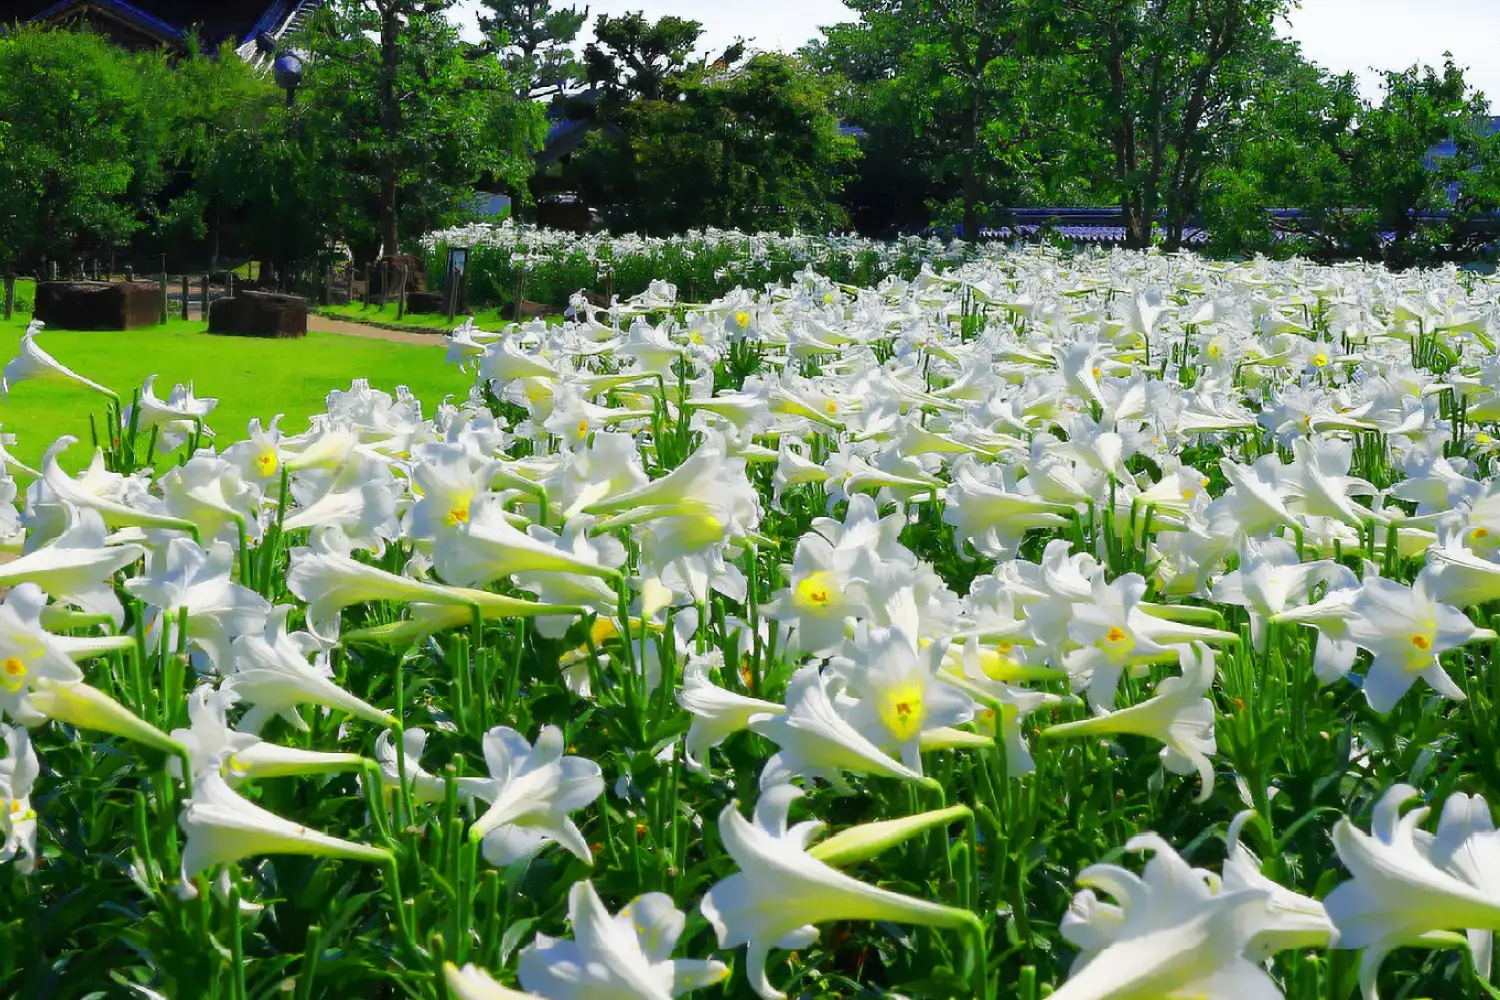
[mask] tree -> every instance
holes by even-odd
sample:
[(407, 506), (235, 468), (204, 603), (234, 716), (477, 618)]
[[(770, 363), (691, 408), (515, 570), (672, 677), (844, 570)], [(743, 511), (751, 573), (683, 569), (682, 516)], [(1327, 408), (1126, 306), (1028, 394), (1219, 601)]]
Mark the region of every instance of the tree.
[(836, 107), (843, 118), (869, 133), (858, 177), (850, 186), (851, 211), (861, 231), (876, 236), (922, 228), (929, 222), (962, 221), (966, 233), (1000, 220), (999, 210), (1007, 205), (1087, 201), (1098, 148), (1090, 134), (1069, 127), (1075, 69), (1055, 55), (1062, 42), (1053, 36), (1054, 6), (1040, 0), (850, 0), (862, 20), (824, 28), (826, 39), (805, 49), (808, 60), (842, 80), (836, 90)]
[(600, 208), (611, 228), (663, 234), (708, 225), (756, 230), (828, 229), (846, 222), (837, 197), (859, 149), (831, 112), (828, 82), (795, 57), (761, 53), (733, 70), (699, 67), (676, 75), (663, 85), (677, 96), (672, 100), (636, 99), (617, 114), (618, 133), (599, 131), (592, 135), (577, 158), (576, 175), (590, 203)]
[(37, 266), (42, 258), (73, 254), (98, 255), (125, 243), (142, 225), (148, 209), (165, 180), (162, 165), (171, 127), (166, 117), (152, 114), (153, 103), (166, 91), (168, 71), (160, 54), (132, 55), (93, 34), (18, 28), (0, 37), (0, 77), (8, 81), (0, 91), (0, 122), (4, 127), (5, 155), (0, 157), (0, 264)]
[[(675, 82), (691, 60), (702, 31), (701, 22), (668, 15), (654, 22), (647, 20), (640, 11), (618, 16), (600, 15), (595, 24), (595, 40), (586, 46), (584, 56), (588, 82), (600, 88), (619, 104), (635, 98), (653, 101), (665, 100), (674, 95)], [(735, 46), (722, 59), (727, 65), (736, 62), (743, 51), (743, 46)]]
[(1240, 126), (1242, 108), (1278, 44), (1273, 22), (1288, 9), (1292, 0), (1055, 0), (1054, 38), (1056, 56), (1071, 67), (1075, 85), (1070, 116), (1073, 130), (1106, 137), (1107, 147), (1097, 181), (1100, 190), (1119, 202), (1130, 247), (1151, 246), (1158, 212), (1163, 213), (1167, 248), (1180, 246), (1184, 231), (1201, 207), (1204, 178)]
[[(977, 233), (985, 202), (995, 186), (995, 178), (1020, 135), (1015, 117), (1009, 115), (1008, 89), (1001, 81), (1020, 41), (1022, 25), (1016, 5), (1006, 0), (849, 0), (849, 6), (861, 15), (861, 22), (828, 28), (829, 45), (822, 47), (822, 62), (856, 81), (858, 104), (855, 121), (878, 132), (880, 141), (915, 139), (922, 144), (927, 172), (945, 193), (954, 181), (965, 234)], [(901, 124), (891, 129), (890, 113), (895, 111)], [(870, 169), (881, 169), (877, 157), (868, 159)]]
[[(228, 44), (216, 54), (207, 54), (193, 44), (170, 76), (170, 101), (157, 110), (170, 118), (169, 179), (157, 225), (161, 239), (178, 244), (181, 256), (208, 242), (208, 268), (217, 272), (226, 230), (251, 208), (259, 220), (278, 200), (272, 191), (288, 178), (289, 165), (280, 158), (276, 147), (287, 139), (289, 126), (281, 92), (270, 79), (238, 58)], [(301, 229), (310, 229), (305, 209), (301, 206), (283, 222)], [(259, 253), (271, 248), (255, 247)]]
[[(1500, 207), (1500, 138), (1491, 133), (1486, 100), (1466, 86), (1462, 71), (1449, 60), (1441, 70), (1417, 66), (1387, 74), (1381, 104), (1360, 100), (1351, 76), (1330, 76), (1291, 53), (1279, 74), (1245, 107), (1246, 127), (1228, 156), (1210, 171), (1205, 216), (1218, 252), (1306, 253), (1326, 261), (1354, 257), (1405, 267), (1446, 256), (1471, 256), (1488, 237), (1474, 224)], [(1297, 209), (1296, 216), (1267, 216), (1267, 205)]]
[[(472, 192), (475, 179), (488, 173), (518, 190), (531, 172), (530, 150), (544, 138), (545, 120), (540, 105), (516, 98), (516, 83), (492, 55), (464, 46), (444, 14), (453, 0), (337, 0), (315, 15), (306, 38), (310, 49), (303, 120), (311, 138), (320, 144), (330, 174), (341, 170), (359, 181), (369, 199), (355, 199), (350, 207), (361, 213), (371, 200), (378, 223), (374, 235), (386, 254), (398, 253), (403, 220), (419, 227), (449, 218)], [(357, 235), (363, 221), (352, 217), (347, 225)], [(337, 188), (341, 178), (328, 176), (329, 187)]]
[(538, 99), (563, 93), (572, 82), (582, 78), (583, 68), (573, 51), (572, 46), (588, 16), (588, 8), (555, 7), (550, 0), (483, 0), (478, 24), (500, 56), (502, 64), (515, 81), (517, 96), (522, 99)]
[[(1431, 256), (1439, 245), (1449, 241), (1470, 218), (1495, 209), (1499, 138), (1487, 131), (1488, 101), (1466, 84), (1462, 71), (1449, 56), (1440, 72), (1429, 66), (1385, 73), (1385, 95), (1381, 104), (1362, 115), (1354, 138), (1351, 171), (1363, 203), (1371, 208), (1382, 232), (1390, 234), (1384, 257), (1391, 267), (1409, 267)], [(1451, 154), (1431, 159), (1428, 151), (1450, 143)], [(1441, 220), (1425, 227), (1420, 224), (1421, 215), (1439, 215)]]
[(900, 73), (909, 38), (902, 32), (889, 30), (889, 21), (876, 24), (864, 20), (824, 27), (824, 38), (808, 44), (801, 55), (828, 83), (833, 96), (833, 108), (842, 120), (863, 131), (862, 147), (867, 153), (857, 163), (841, 197), (853, 228), (863, 235), (882, 238), (927, 227), (931, 215), (930, 204), (945, 199), (948, 191), (937, 165), (937, 152), (921, 124), (920, 101)]

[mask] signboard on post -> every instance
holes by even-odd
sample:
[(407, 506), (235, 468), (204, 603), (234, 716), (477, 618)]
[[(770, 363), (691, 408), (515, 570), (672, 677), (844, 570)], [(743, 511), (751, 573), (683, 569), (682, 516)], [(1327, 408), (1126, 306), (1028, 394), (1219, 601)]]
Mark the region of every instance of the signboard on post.
[(469, 249), (465, 247), (450, 247), (448, 253), (446, 282), (445, 287), (447, 302), (447, 319), (451, 323), (458, 307), (459, 287), (466, 270)]

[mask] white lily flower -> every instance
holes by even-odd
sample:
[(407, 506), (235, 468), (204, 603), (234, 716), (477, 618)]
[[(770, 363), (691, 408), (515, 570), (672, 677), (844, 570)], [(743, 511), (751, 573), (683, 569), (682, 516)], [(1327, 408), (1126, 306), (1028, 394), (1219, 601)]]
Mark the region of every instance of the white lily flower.
[(250, 418), (247, 439), (230, 445), (223, 450), (222, 457), (237, 466), (243, 479), (264, 485), (271, 483), (281, 470), (283, 462), (281, 443), (284, 436), (278, 425), (283, 416), (278, 414), (271, 422), (268, 428), (263, 428), (259, 417)]
[[(264, 741), (254, 734), (230, 728), (226, 713), (240, 698), (231, 681), (227, 681), (217, 690), (203, 683), (189, 695), (190, 728), (173, 730), (170, 737), (186, 748), (193, 773), (197, 777), (204, 769), (218, 769), (232, 785), (251, 779), (357, 770), (366, 760), (357, 754), (320, 752), (278, 745)], [(175, 760), (168, 763), (176, 774), (180, 770), (180, 762)]]
[[(1063, 936), (1081, 949), (1067, 982), (1052, 995), (1057, 1000), (1184, 1000), (1207, 997), (1241, 1000), (1281, 1000), (1281, 992), (1262, 967), (1246, 955), (1253, 943), (1274, 921), (1269, 891), (1248, 888), (1231, 891), (1218, 886), (1210, 873), (1189, 867), (1171, 847), (1154, 834), (1143, 834), (1128, 842), (1125, 850), (1154, 852), (1141, 877), (1116, 865), (1094, 865), (1080, 873), (1077, 880), (1083, 886), (1061, 928)], [(1102, 904), (1093, 893), (1094, 888), (1108, 893), (1119, 905)]]
[(1214, 733), (1215, 712), (1212, 701), (1205, 697), (1216, 677), (1214, 653), (1205, 645), (1196, 642), (1193, 647), (1178, 647), (1182, 675), (1161, 680), (1151, 698), (1131, 707), (1103, 713), (1089, 719), (1052, 726), (1042, 732), (1045, 738), (1124, 733), (1145, 736), (1165, 744), (1161, 754), (1164, 766), (1176, 774), (1198, 772), (1202, 787), (1196, 801), (1202, 803), (1212, 794), (1215, 774), (1209, 756), (1217, 751)]
[(785, 713), (751, 716), (749, 729), (777, 743), (779, 752), (766, 761), (761, 773), (760, 786), (764, 790), (797, 776), (823, 779), (837, 785), (843, 785), (843, 772), (868, 773), (911, 781), (921, 781), (921, 775), (884, 752), (836, 708), (827, 688), (827, 680), (813, 663), (798, 669), (787, 685)]
[(182, 880), (187, 885), (197, 874), (253, 857), (282, 854), (337, 858), (378, 863), (390, 862), (391, 856), (386, 850), (332, 837), (286, 819), (262, 808), (235, 792), (215, 768), (204, 771), (194, 786), (193, 795), (183, 803), (178, 823), (186, 835), (181, 861)]
[(1244, 466), (1223, 457), (1219, 466), (1230, 483), (1230, 490), (1210, 504), (1204, 514), (1211, 523), (1224, 522), (1233, 525), (1233, 533), (1244, 536), (1260, 536), (1277, 527), (1298, 525), (1298, 519), (1287, 504), (1300, 495), (1300, 485), (1292, 469), (1283, 465), (1276, 454), (1261, 456), (1252, 466)]
[(315, 534), (309, 547), (292, 548), (289, 553), (290, 566), (287, 573), (287, 589), (306, 603), (308, 630), (322, 639), (333, 642), (338, 636), (341, 611), (347, 607), (373, 601), (424, 602), (442, 605), (465, 605), (473, 603), (460, 592), (395, 574), (355, 560), (339, 548), (340, 533), (326, 529)]
[(777, 716), (785, 711), (785, 706), (733, 692), (714, 684), (707, 674), (713, 665), (722, 666), (722, 654), (716, 651), (705, 656), (690, 656), (684, 668), (682, 685), (676, 696), (679, 704), (693, 716), (684, 747), (684, 760), (691, 770), (704, 771), (707, 750), (719, 745), (733, 733), (749, 729), (751, 719), (757, 716)]
[(1337, 942), (1338, 935), (1322, 903), (1281, 886), (1262, 873), (1260, 860), (1242, 843), (1241, 834), (1245, 825), (1255, 814), (1248, 809), (1236, 815), (1230, 824), (1225, 838), (1226, 850), (1222, 879), (1223, 891), (1257, 890), (1270, 893), (1270, 906), (1276, 918), (1274, 925), (1264, 930), (1251, 942), (1247, 953), (1252, 960), (1264, 960), (1281, 951), (1328, 947)]
[[(446, 780), (425, 769), (419, 762), (429, 734), (421, 727), (410, 727), (400, 734), (401, 746), (399, 755), (393, 731), (387, 729), (376, 738), (375, 758), (379, 765), (384, 784), (390, 789), (399, 789), (402, 785), (401, 757), (404, 757), (405, 788), (416, 802), (436, 803), (444, 801), (446, 791)], [(460, 797), (473, 798), (486, 784), (486, 778), (456, 778), (456, 789)]]
[(481, 586), (517, 573), (561, 573), (612, 579), (619, 575), (616, 569), (579, 556), (512, 526), (506, 516), (499, 498), (475, 503), (471, 518), (461, 526), (437, 537), (433, 552), (435, 565), (444, 580), (460, 586)]
[(559, 940), (542, 935), (521, 951), (517, 977), (526, 989), (549, 1000), (581, 1000), (608, 997), (612, 1000), (665, 1000), (717, 984), (728, 976), (728, 966), (713, 960), (671, 959), (671, 954), (686, 924), (685, 916), (665, 893), (650, 893), (637, 897), (614, 915), (609, 914), (589, 879), (573, 883), (569, 893), (569, 918), (573, 928), (573, 940)]
[(1133, 572), (1107, 584), (1101, 575), (1092, 582), (1091, 602), (1074, 604), (1067, 634), (1080, 647), (1065, 655), (1063, 666), (1073, 680), (1074, 690), (1086, 689), (1090, 704), (1098, 710), (1112, 707), (1121, 674), (1132, 663), (1169, 656), (1171, 651), (1153, 638), (1151, 632), (1165, 624), (1146, 615), (1139, 607), (1146, 590), (1145, 579)]
[(311, 503), (288, 514), (283, 523), (284, 531), (337, 527), (353, 548), (372, 552), (378, 557), (384, 553), (387, 542), (399, 536), (396, 498), (388, 481), (365, 481), (349, 489), (327, 491)]
[(444, 963), (445, 982), (450, 995), (459, 1000), (543, 1000), (535, 994), (512, 990), (496, 982), (489, 974), (471, 963), (460, 969), (449, 963)]
[(61, 639), (42, 628), (39, 620), (47, 602), (47, 596), (34, 583), (22, 583), (11, 590), (0, 605), (0, 714), (27, 725), (37, 725), (47, 717), (33, 704), (32, 693), (40, 682), (45, 681), (67, 684), (82, 682), (83, 674), (74, 663)]
[(1315, 588), (1322, 586), (1332, 590), (1357, 587), (1358, 582), (1351, 570), (1329, 559), (1302, 564), (1293, 545), (1278, 537), (1262, 539), (1246, 539), (1242, 553), (1239, 568), (1216, 581), (1212, 589), (1212, 599), (1217, 602), (1235, 604), (1246, 608), (1250, 614), (1252, 638), (1257, 650), (1264, 651), (1267, 632), (1267, 620), (1291, 607), (1309, 604)]
[(1349, 624), (1349, 638), (1373, 657), (1362, 688), (1373, 711), (1388, 713), (1420, 676), (1440, 695), (1454, 701), (1464, 701), (1465, 695), (1439, 663), (1439, 654), (1462, 646), (1476, 636), (1478, 630), (1462, 612), (1429, 598), (1422, 580), (1410, 588), (1381, 578), (1366, 580), (1354, 607), (1357, 617)]
[(117, 399), (114, 392), (78, 374), (60, 363), (44, 350), (36, 341), (37, 335), (41, 333), (44, 325), (41, 321), (32, 320), (21, 338), (20, 353), (6, 364), (0, 376), (0, 397), (7, 397), (12, 385), (25, 380), (34, 380), (75, 384)]
[(169, 540), (165, 549), (150, 556), (146, 575), (126, 581), (126, 590), (153, 607), (147, 638), (154, 649), (163, 642), (175, 649), (180, 613), (187, 611), (187, 641), (203, 651), (218, 671), (225, 671), (230, 660), (230, 645), (236, 638), (263, 630), (271, 604), (253, 591), (230, 580), (236, 557), (227, 543), (215, 541), (205, 550), (189, 539), (177, 537)]
[(34, 869), (37, 859), (37, 817), (30, 801), (33, 786), (40, 773), (40, 766), (26, 729), (0, 723), (0, 738), (6, 746), (6, 756), (0, 760), (0, 862), (14, 862), (21, 873), (29, 873)]
[(240, 525), (250, 540), (260, 536), (258, 513), (261, 499), (261, 489), (242, 480), (237, 466), (219, 457), (207, 454), (199, 454), (160, 477), (158, 482), (162, 495), (162, 509), (173, 517), (197, 525), (201, 539), (224, 542), (238, 548)]
[(77, 510), (75, 522), (51, 543), (0, 566), (0, 586), (12, 586), (25, 582), (35, 583), (55, 600), (93, 614), (107, 615), (119, 626), (123, 621), (123, 608), (111, 584), (114, 573), (142, 558), (146, 549), (136, 544), (107, 545), (103, 520), (95, 510)]
[(533, 854), (549, 842), (556, 842), (586, 863), (592, 864), (592, 851), (569, 815), (596, 800), (605, 788), (600, 767), (590, 759), (563, 755), (563, 732), (555, 726), (543, 726), (534, 746), (514, 730), (504, 726), (491, 729), (484, 737), (483, 748), (491, 778), (473, 785), (473, 794), (490, 804), (470, 829), (470, 837), (481, 841), (483, 854), (492, 864), (503, 866)]
[(715, 884), (699, 903), (703, 914), (714, 927), (722, 947), (747, 946), (745, 967), (752, 988), (765, 1000), (778, 1000), (785, 995), (771, 986), (766, 975), (766, 964), (771, 948), (794, 949), (809, 946), (817, 937), (817, 924), (838, 921), (886, 921), (944, 928), (970, 928), (976, 919), (966, 911), (898, 894), (862, 883), (808, 854), (808, 846), (823, 828), (822, 822), (807, 821), (788, 828), (789, 806), (804, 793), (791, 785), (777, 785), (762, 791), (752, 824), (741, 815), (737, 801), (729, 803), (719, 816), (719, 833), (740, 871)]
[(938, 678), (947, 650), (943, 643), (934, 643), (919, 652), (914, 638), (899, 628), (883, 628), (860, 622), (840, 655), (829, 660), (829, 672), (845, 681), (844, 693), (858, 701), (845, 714), (852, 725), (883, 749), (896, 747), (905, 766), (918, 774), (922, 773), (920, 737), (923, 732), (964, 724), (974, 717), (974, 704), (967, 695)]
[(1474, 607), (1500, 598), (1500, 563), (1492, 558), (1493, 550), (1477, 551), (1468, 542), (1476, 528), (1439, 527), (1439, 541), (1427, 549), (1425, 562), (1419, 576), (1427, 593), (1435, 600), (1459, 607)]
[[(240, 724), (245, 731), (258, 732), (273, 714), (279, 716), (301, 732), (309, 728), (296, 709), (302, 705), (317, 705), (342, 711), (374, 723), (389, 726), (397, 722), (392, 716), (356, 697), (337, 685), (323, 655), (323, 644), (310, 633), (286, 631), (291, 605), (280, 605), (269, 611), (262, 633), (240, 635), (234, 639), (227, 674), (238, 696), (252, 707)], [(314, 662), (309, 664), (308, 657), (316, 654)]]
[[(150, 528), (188, 532), (196, 530), (194, 523), (178, 518), (154, 513), (134, 507), (90, 489), (86, 485), (63, 472), (58, 462), (58, 455), (77, 441), (73, 436), (59, 437), (43, 456), (43, 475), (45, 484), (60, 500), (76, 507), (92, 509), (99, 513), (107, 526), (115, 528), (131, 527)], [(96, 463), (99, 458), (96, 448)]]
[(497, 470), (496, 462), (476, 459), (461, 448), (449, 445), (429, 445), (424, 447), (411, 469), (412, 491), (419, 498), (407, 514), (406, 535), (415, 542), (429, 545), (470, 523), (473, 503), (487, 494)]
[[(191, 383), (175, 385), (167, 400), (162, 400), (154, 393), (154, 384), (158, 376), (153, 374), (145, 380), (140, 393), (138, 414), (132, 414), (132, 407), (126, 407), (122, 415), (122, 424), (127, 427), (134, 423), (138, 433), (146, 433), (159, 427), (157, 449), (162, 454), (177, 450), (202, 424), (202, 420), (218, 405), (216, 398), (195, 398)], [(212, 432), (204, 428), (205, 436), (212, 438)]]
[(1382, 960), (1395, 948), (1420, 943), (1425, 936), (1448, 930), (1468, 930), (1474, 955), (1483, 972), (1488, 972), (1492, 933), (1500, 928), (1500, 841), (1483, 798), (1454, 794), (1445, 806), (1436, 837), (1418, 829), (1430, 811), (1424, 806), (1401, 816), (1401, 805), (1418, 794), (1412, 786), (1397, 784), (1388, 790), (1374, 807), (1369, 835), (1359, 831), (1345, 816), (1334, 828), (1333, 837), (1338, 856), (1354, 878), (1332, 890), (1324, 904), (1339, 934), (1339, 948), (1365, 949), (1360, 968), (1360, 981), (1365, 1000), (1378, 1000), (1376, 981)]

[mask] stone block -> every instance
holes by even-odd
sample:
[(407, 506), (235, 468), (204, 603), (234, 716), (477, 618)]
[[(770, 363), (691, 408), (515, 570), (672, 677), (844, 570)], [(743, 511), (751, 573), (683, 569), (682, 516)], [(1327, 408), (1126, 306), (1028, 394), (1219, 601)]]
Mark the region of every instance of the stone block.
[(35, 317), (55, 329), (87, 331), (117, 331), (157, 325), (160, 319), (161, 293), (159, 284), (149, 282), (46, 281), (36, 285)]
[(426, 314), (443, 314), (446, 310), (445, 296), (442, 292), (424, 291), (408, 292), (406, 300), (406, 311), (411, 313)]
[(278, 339), (302, 337), (307, 334), (307, 299), (297, 296), (276, 293), (238, 290), (234, 296), (218, 299), (211, 304), (208, 332), (214, 334)]

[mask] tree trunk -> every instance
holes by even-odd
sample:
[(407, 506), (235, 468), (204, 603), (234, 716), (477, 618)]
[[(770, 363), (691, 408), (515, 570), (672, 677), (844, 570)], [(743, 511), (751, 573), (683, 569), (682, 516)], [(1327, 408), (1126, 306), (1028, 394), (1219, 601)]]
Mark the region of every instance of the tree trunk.
[(380, 4), (381, 24), (380, 52), (381, 68), (378, 96), (383, 144), (379, 182), (379, 231), (383, 255), (390, 256), (399, 252), (398, 212), (397, 190), (399, 177), (396, 146), (400, 129), (400, 105), (397, 87), (399, 68), (399, 39), (400, 23), (397, 4), (392, 0), (386, 0)]
[(963, 239), (977, 242), (979, 238), (979, 212), (980, 186), (977, 167), (979, 123), (979, 85), (975, 83), (971, 92), (965, 123), (966, 145), (962, 182), (963, 212)]
[(995, 57), (995, 39), (989, 31), (982, 31), (975, 45), (969, 104), (966, 115), (966, 143), (968, 147), (963, 180), (964, 217), (963, 221), (965, 238), (978, 241), (980, 233), (980, 203), (983, 193), (983, 187), (978, 170), (981, 155), (980, 134), (984, 116), (984, 75), (989, 64)]

